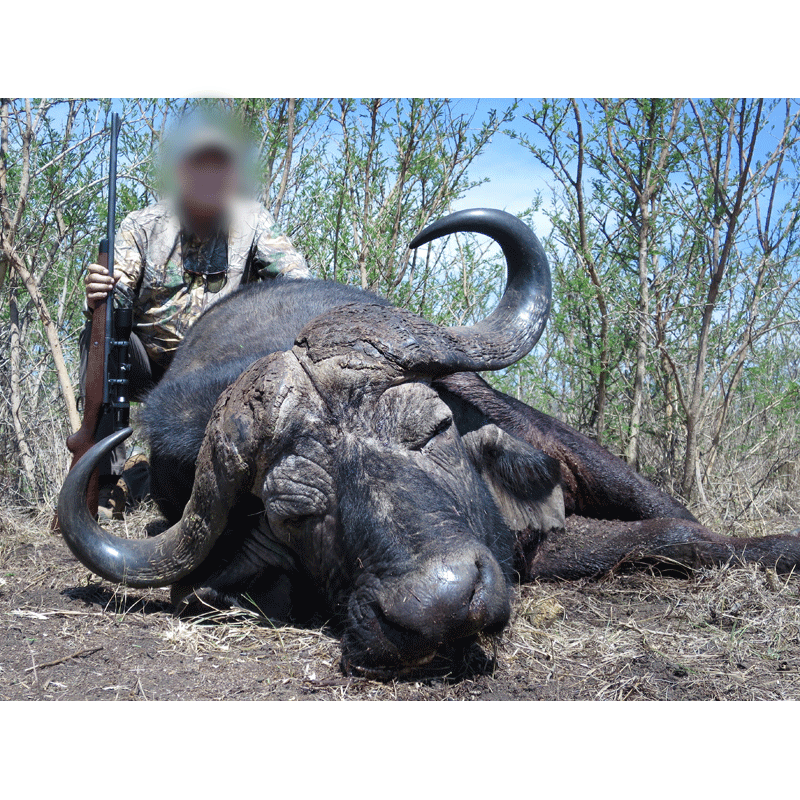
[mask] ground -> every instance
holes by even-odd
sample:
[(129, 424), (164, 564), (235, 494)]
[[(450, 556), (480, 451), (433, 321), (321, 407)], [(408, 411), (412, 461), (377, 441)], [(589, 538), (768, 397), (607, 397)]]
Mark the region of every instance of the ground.
[[(276, 628), (264, 620), (242, 613), (216, 614), (214, 619), (177, 620), (170, 612), (166, 590), (126, 590), (95, 578), (75, 560), (59, 536), (50, 533), (48, 515), (0, 510), (0, 698), (19, 700), (203, 700), (207, 699), (344, 700), (589, 700), (713, 700), (800, 699), (800, 579), (738, 564), (700, 572), (687, 580), (644, 573), (621, 573), (596, 581), (529, 585), (519, 588), (512, 625), (499, 640), (486, 642), (468, 659), (473, 668), (459, 678), (443, 674), (386, 682), (343, 676), (339, 668), (339, 641), (326, 629)], [(144, 509), (115, 524), (117, 534), (141, 529), (154, 513)], [(771, 527), (789, 530), (800, 522), (785, 519)]]

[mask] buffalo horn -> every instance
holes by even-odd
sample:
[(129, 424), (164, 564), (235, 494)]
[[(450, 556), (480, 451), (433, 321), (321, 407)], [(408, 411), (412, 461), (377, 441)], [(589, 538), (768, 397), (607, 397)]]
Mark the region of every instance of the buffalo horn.
[(228, 511), (235, 503), (236, 494), (247, 477), (246, 470), (231, 451), (230, 443), (205, 440), (199, 461), (214, 464), (215, 469), (197, 469), (193, 493), (185, 509), (181, 520), (164, 532), (151, 538), (131, 539), (115, 536), (102, 529), (89, 512), (86, 502), (86, 491), (90, 476), (105, 455), (131, 435), (132, 429), (126, 428), (101, 440), (88, 451), (68, 474), (59, 495), (58, 514), (61, 531), (67, 544), (78, 560), (95, 573), (111, 581), (133, 587), (158, 587), (172, 584), (189, 574), (204, 560), (226, 525)]
[(550, 312), (552, 290), (549, 266), (542, 246), (529, 227), (512, 214), (497, 209), (470, 209), (456, 212), (428, 226), (410, 243), (410, 248), (415, 249), (431, 241), (455, 232), (472, 232), (487, 235), (499, 244), (507, 262), (507, 278), (505, 291), (497, 307), (488, 317), (474, 325), (444, 328), (450, 351), (445, 355), (442, 365), (448, 371), (477, 371), (502, 369), (523, 357), (534, 347), (544, 328)]

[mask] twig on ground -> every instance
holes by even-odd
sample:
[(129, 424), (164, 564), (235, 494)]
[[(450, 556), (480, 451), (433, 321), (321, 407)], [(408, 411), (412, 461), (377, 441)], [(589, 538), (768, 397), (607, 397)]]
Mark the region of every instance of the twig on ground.
[(25, 670), (26, 672), (37, 671), (35, 670), (55, 666), (70, 660), (84, 657), (99, 651), (103, 649), (102, 645), (97, 647), (85, 649), (64, 657), (52, 661), (37, 665), (35, 664), (31, 667)]

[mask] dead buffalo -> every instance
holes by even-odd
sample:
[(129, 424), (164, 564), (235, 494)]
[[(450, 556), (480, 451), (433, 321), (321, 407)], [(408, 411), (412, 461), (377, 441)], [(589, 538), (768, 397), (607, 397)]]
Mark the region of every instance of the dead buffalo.
[(491, 388), (475, 372), (506, 367), (526, 355), (538, 340), (550, 312), (551, 282), (545, 254), (532, 232), (514, 216), (493, 209), (457, 212), (430, 226), (412, 242), (412, 248), (458, 230), (486, 234), (499, 242), (509, 266), (506, 290), (495, 312), (475, 326), (442, 328), (359, 290), (328, 282), (279, 282), (243, 289), (212, 307), (193, 327), (164, 378), (146, 402), (141, 419), (151, 445), (153, 494), (172, 527), (149, 539), (121, 539), (105, 533), (89, 515), (85, 501), (86, 483), (101, 455), (129, 435), (125, 430), (97, 444), (68, 476), (60, 496), (58, 514), (67, 544), (86, 566), (106, 579), (136, 587), (171, 586), (175, 605), (199, 602), (248, 604), (275, 618), (298, 617), (317, 610), (339, 621), (345, 669), (392, 675), (427, 663), (439, 652), (503, 630), (509, 620), (514, 580), (567, 579), (598, 575), (620, 564), (714, 565), (736, 557), (790, 570), (800, 561), (800, 539), (788, 536), (736, 540), (710, 532), (679, 503), (634, 473), (626, 464), (569, 427)]

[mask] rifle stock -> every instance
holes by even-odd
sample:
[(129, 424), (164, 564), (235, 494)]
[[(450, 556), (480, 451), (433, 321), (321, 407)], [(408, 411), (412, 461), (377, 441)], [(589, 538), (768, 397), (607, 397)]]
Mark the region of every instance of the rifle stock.
[[(103, 410), (103, 393), (106, 365), (105, 350), (107, 315), (106, 310), (111, 301), (110, 296), (102, 301), (98, 301), (93, 311), (85, 381), (85, 391), (82, 426), (65, 441), (73, 457), (70, 469), (74, 468), (81, 457), (95, 444)], [(87, 506), (92, 514), (96, 516), (98, 509), (99, 485), (99, 471), (95, 470), (90, 480), (87, 492)], [(108, 240), (103, 240), (100, 245), (97, 264), (108, 268)]]

